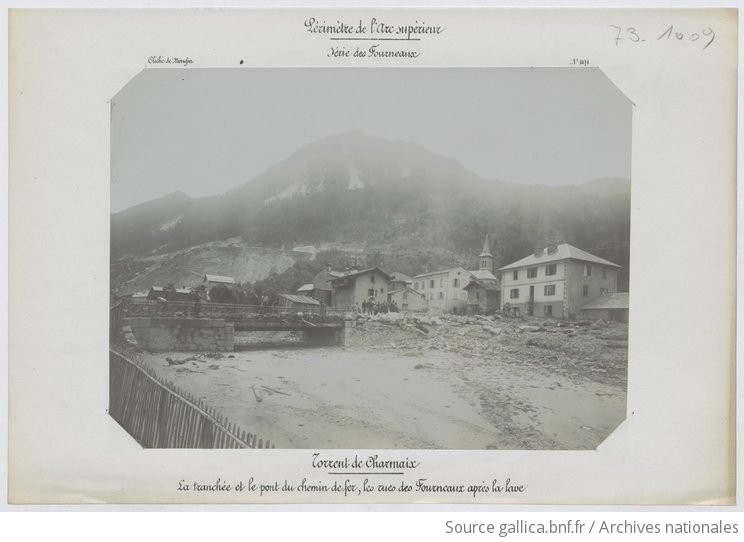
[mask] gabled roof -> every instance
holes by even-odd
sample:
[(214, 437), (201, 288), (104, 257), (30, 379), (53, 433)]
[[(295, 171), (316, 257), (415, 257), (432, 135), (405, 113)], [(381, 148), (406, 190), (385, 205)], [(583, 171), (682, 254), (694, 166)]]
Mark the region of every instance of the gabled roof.
[(472, 276), (479, 280), (489, 280), (498, 281), (497, 277), (492, 274), (492, 272), (486, 269), (482, 269), (478, 270), (470, 271)]
[(486, 281), (472, 280), (462, 289), (466, 290), (477, 286), (489, 291), (500, 291), (500, 286), (498, 282)]
[(389, 281), (391, 277), (388, 274), (376, 267), (370, 268), (358, 271), (354, 271), (343, 275), (333, 280), (332, 282), (335, 282), (339, 280), (350, 278), (354, 278), (361, 275), (366, 274), (377, 271), (381, 274)]
[(424, 293), (417, 291), (412, 288), (408, 286), (404, 287), (406, 288), (402, 288), (392, 291), (388, 292), (388, 295), (392, 295), (400, 292), (407, 291), (417, 294), (423, 297), (426, 297)]
[(570, 259), (620, 268), (620, 266), (614, 263), (591, 254), (567, 243), (556, 245), (556, 250), (550, 254), (545, 247), (538, 257), (534, 253), (513, 263), (499, 269), (500, 271), (560, 261)]
[(629, 294), (627, 293), (620, 293), (604, 294), (581, 307), (581, 310), (594, 309), (629, 309)]
[(301, 295), (283, 294), (279, 294), (279, 297), (285, 298), (291, 302), (295, 303), (311, 305), (320, 305), (319, 301), (309, 297)]
[(392, 281), (401, 282), (412, 282), (412, 278), (409, 276), (403, 273), (397, 272), (392, 272), (391, 274), (390, 272), (391, 279)]
[(312, 283), (302, 285), (299, 289), (298, 287), (297, 292), (306, 292), (314, 290), (314, 284)]
[(151, 291), (159, 292), (163, 292), (167, 289), (165, 287), (153, 286), (152, 288), (151, 286)]
[(213, 275), (209, 274), (205, 274), (204, 281), (208, 282), (212, 282), (228, 284), (235, 284), (234, 278), (225, 276)]
[(471, 272), (466, 270), (462, 267), (455, 267), (447, 269), (420, 274), (415, 276), (414, 279), (418, 279), (432, 275), (437, 275), (459, 270), (463, 271), (466, 274), (470, 276)]

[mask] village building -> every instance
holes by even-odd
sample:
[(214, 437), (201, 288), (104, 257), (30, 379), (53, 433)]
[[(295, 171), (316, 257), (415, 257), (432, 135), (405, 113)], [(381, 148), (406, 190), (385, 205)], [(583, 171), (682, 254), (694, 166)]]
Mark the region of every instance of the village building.
[(176, 288), (172, 286), (166, 287), (153, 286), (146, 295), (146, 299), (153, 300), (177, 301), (188, 302), (196, 301), (196, 293), (190, 288)]
[(408, 287), (412, 287), (413, 279), (409, 276), (399, 272), (390, 273), (391, 278), (388, 286), (391, 291), (396, 290), (402, 290)]
[(320, 308), (320, 302), (312, 298), (303, 295), (279, 294), (278, 307), (287, 309), (289, 308), (307, 312), (318, 312)]
[(596, 320), (601, 319), (605, 321), (615, 321), (624, 323), (628, 323), (629, 311), (629, 295), (626, 291), (625, 293), (606, 293), (589, 302), (581, 308), (581, 316), (586, 319)]
[(467, 293), (467, 312), (471, 314), (488, 314), (500, 310), (501, 302), (501, 287), (499, 278), (493, 274), (493, 262), (494, 258), (490, 250), (489, 236), (486, 234), (482, 251), (479, 256), (479, 262), (477, 270), (470, 271), (472, 278), (464, 288)]
[(371, 301), (375, 303), (387, 301), (388, 286), (391, 276), (376, 267), (358, 271), (352, 271), (336, 278), (331, 281), (332, 292), (331, 305), (335, 308), (345, 310), (352, 310), (356, 307), (361, 308), (363, 301)]
[(498, 269), (502, 276), (503, 304), (508, 304), (511, 315), (530, 315), (565, 318), (574, 318), (580, 315), (581, 308), (604, 294), (616, 292), (619, 265), (599, 257), (566, 243), (536, 249), (531, 255)]
[(413, 289), (425, 296), (429, 309), (437, 309), (447, 312), (457, 312), (464, 311), (467, 304), (467, 292), (463, 289), (472, 279), (471, 273), (462, 267), (456, 267), (450, 269), (421, 274), (413, 277)]
[(206, 290), (207, 297), (207, 301), (211, 301), (210, 290), (216, 286), (224, 286), (232, 290), (236, 285), (235, 279), (231, 277), (208, 274), (205, 274), (202, 283)]
[(176, 288), (169, 291), (167, 296), (168, 301), (176, 301), (189, 302), (196, 301), (197, 295), (192, 288)]
[(399, 311), (404, 312), (410, 312), (425, 311), (428, 307), (426, 298), (424, 294), (416, 291), (409, 286), (403, 288), (394, 290), (388, 293), (388, 303), (395, 303)]
[(465, 288), (467, 295), (467, 312), (470, 314), (491, 314), (500, 310), (501, 289), (498, 283), (494, 281), (481, 281), (473, 278)]
[(314, 298), (315, 287), (313, 283), (304, 284), (297, 289), (296, 292), (298, 295), (302, 295)]
[(331, 264), (327, 264), (326, 268), (316, 274), (313, 280), (313, 286), (312, 297), (327, 306), (331, 306), (332, 294), (333, 290), (332, 281), (345, 275), (345, 272), (332, 270)]
[(156, 300), (160, 299), (163, 300), (167, 300), (166, 288), (158, 286), (152, 286), (149, 291), (147, 297), (148, 300)]
[(231, 277), (208, 274), (205, 274), (202, 283), (206, 287), (207, 291), (217, 285), (224, 285), (228, 287), (232, 287), (236, 285), (235, 279)]

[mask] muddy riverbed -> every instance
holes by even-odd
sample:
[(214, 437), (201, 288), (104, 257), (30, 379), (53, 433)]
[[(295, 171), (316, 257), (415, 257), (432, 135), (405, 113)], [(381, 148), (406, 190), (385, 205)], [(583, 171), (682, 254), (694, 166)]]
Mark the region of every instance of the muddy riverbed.
[[(305, 348), (296, 346), (297, 337), (236, 338), (243, 350), (225, 354), (146, 353), (143, 360), (161, 376), (209, 404), (234, 423), (275, 443), (277, 448), (394, 449), (595, 449), (626, 416), (627, 325), (610, 323), (587, 326), (553, 323), (549, 325), (493, 321), (486, 323), (454, 318), (425, 327), (426, 333), (398, 323), (368, 321), (347, 329), (345, 347)], [(268, 347), (264, 340), (279, 339), (279, 346)], [(170, 364), (166, 359), (181, 360), (195, 357), (182, 364)]]

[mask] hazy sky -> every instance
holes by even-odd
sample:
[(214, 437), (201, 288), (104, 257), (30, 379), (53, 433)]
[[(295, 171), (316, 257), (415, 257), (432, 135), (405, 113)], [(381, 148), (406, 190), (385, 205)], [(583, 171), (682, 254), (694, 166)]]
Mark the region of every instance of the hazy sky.
[(258, 69), (254, 68), (188, 69), (147, 69), (130, 81), (112, 100), (111, 200), (112, 212), (179, 190), (192, 196), (217, 195), (246, 182), (306, 144), (334, 134), (359, 130), (371, 135), (414, 142), (438, 154), (454, 158), (485, 179), (554, 185), (580, 183), (604, 176), (630, 177), (631, 127), (631, 102), (596, 68), (510, 68), (404, 69), (366, 68)]

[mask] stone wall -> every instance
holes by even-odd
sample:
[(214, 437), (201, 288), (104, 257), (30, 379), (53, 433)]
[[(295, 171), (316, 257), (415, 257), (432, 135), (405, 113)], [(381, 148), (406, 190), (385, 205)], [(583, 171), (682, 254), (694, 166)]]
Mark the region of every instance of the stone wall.
[(234, 328), (233, 324), (222, 319), (133, 317), (124, 319), (123, 326), (129, 326), (138, 344), (143, 348), (154, 351), (232, 351), (234, 347)]

